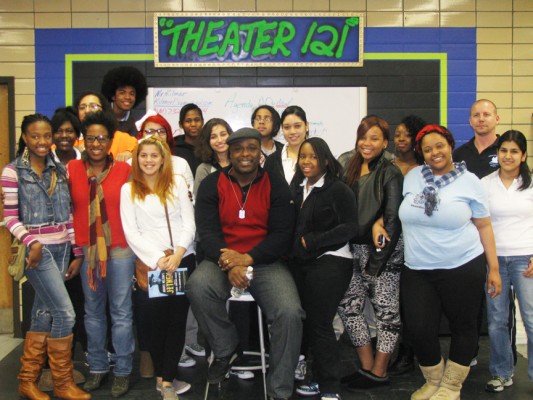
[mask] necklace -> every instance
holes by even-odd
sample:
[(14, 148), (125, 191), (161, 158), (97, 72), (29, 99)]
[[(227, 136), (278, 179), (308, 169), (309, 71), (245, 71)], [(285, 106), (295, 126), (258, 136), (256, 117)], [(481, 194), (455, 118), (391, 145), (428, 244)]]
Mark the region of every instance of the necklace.
[(251, 188), (252, 185), (257, 176), (257, 171), (254, 177), (250, 183), (243, 202), (242, 205), (239, 199), (233, 186), (233, 183), (230, 178), (229, 178), (232, 189), (236, 200), (239, 206), (238, 218), (241, 219), (245, 219), (245, 207)]

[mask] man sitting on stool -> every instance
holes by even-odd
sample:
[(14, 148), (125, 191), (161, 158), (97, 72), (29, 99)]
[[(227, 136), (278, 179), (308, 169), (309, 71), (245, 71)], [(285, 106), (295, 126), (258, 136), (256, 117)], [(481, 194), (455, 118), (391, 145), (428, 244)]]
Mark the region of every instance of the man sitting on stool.
[[(230, 165), (204, 179), (198, 190), (195, 211), (197, 229), (206, 257), (196, 269), (187, 283), (186, 292), (201, 329), (214, 354), (214, 358), (208, 369), (207, 378), (209, 383), (220, 383), (228, 374), (232, 363), (238, 355), (238, 334), (226, 311), (226, 302), (230, 295), (231, 286), (249, 287), (249, 291), (263, 311), (270, 326), (271, 341), (269, 359), (270, 368), (267, 377), (267, 390), (272, 399), (287, 399), (292, 395), (294, 372), (299, 356), (302, 328), (302, 319), (304, 315), (293, 279), (285, 264), (278, 259), (289, 250), (295, 217), (294, 208), (289, 189), (283, 177), (263, 171), (259, 165), (261, 153), (261, 134), (253, 128), (243, 128), (236, 131), (228, 138)], [(254, 266), (254, 279), (249, 283), (245, 275), (249, 265)]]

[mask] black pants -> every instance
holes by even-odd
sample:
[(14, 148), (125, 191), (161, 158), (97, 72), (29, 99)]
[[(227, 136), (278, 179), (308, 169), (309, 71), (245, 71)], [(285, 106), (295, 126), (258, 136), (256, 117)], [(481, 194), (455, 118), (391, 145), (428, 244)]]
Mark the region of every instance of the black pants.
[(306, 336), (310, 351), (313, 356), (313, 380), (319, 384), (322, 393), (340, 393), (340, 357), (338, 345), (332, 323), (340, 302), (348, 288), (352, 274), (352, 259), (326, 255), (314, 260), (303, 263), (292, 263), (291, 268), (306, 315), (304, 323), (304, 336)]
[(134, 321), (137, 331), (138, 351), (149, 351), (149, 345), (151, 341), (151, 333), (150, 302), (147, 292), (139, 288), (136, 283), (132, 294), (133, 300)]
[[(178, 363), (184, 347), (187, 316), (189, 305), (189, 301), (185, 295), (169, 296), (149, 299), (149, 316), (151, 324), (150, 352), (154, 365), (154, 370), (157, 377), (162, 377), (164, 381), (172, 382), (177, 376)], [(188, 267), (189, 271), (195, 267), (195, 259), (194, 255), (189, 255), (182, 260), (180, 267)]]
[(463, 366), (468, 366), (475, 354), (478, 342), (478, 335), (477, 318), (484, 294), (484, 285), (486, 277), (486, 259), (484, 253), (463, 265), (454, 269), (422, 270), (403, 269), (401, 277), (401, 301), (404, 319), (404, 326), (413, 342), (415, 353), (421, 366), (432, 366), (438, 364), (441, 358), (440, 344), (438, 336), (442, 312), (448, 318), (451, 335), (449, 359)]

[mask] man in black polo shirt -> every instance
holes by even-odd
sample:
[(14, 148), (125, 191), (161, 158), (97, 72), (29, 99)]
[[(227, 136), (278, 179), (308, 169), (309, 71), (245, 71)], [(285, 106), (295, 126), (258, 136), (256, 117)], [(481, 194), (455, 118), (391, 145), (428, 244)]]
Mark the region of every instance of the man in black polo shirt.
[(492, 101), (485, 99), (479, 99), (472, 106), (469, 120), (470, 124), (474, 131), (474, 137), (468, 142), (456, 149), (453, 154), (453, 158), (455, 162), (465, 161), (468, 170), (476, 175), (480, 179), (499, 168), (497, 156), (497, 151), (496, 144), (498, 137), (496, 133), (496, 127), (499, 123), (499, 117), (496, 106)]
[[(480, 179), (490, 174), (499, 168), (496, 145), (498, 138), (496, 132), (496, 128), (500, 120), (496, 106), (492, 101), (485, 99), (479, 99), (472, 104), (469, 122), (474, 131), (474, 137), (469, 141), (455, 150), (453, 153), (453, 158), (455, 162), (465, 161), (468, 170), (476, 175)], [(514, 291), (511, 289), (510, 294), (511, 299), (510, 303), (509, 328), (511, 333), (513, 354), (516, 362), (516, 347), (515, 308), (514, 304), (515, 298)], [(477, 324), (481, 327), (482, 314)], [(473, 365), (477, 363), (474, 358)]]

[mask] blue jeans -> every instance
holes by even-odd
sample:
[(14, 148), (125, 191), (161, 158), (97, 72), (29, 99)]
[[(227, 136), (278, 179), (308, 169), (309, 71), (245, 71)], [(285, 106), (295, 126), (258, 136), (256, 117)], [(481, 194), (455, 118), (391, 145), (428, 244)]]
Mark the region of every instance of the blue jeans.
[(37, 332), (50, 332), (50, 338), (61, 338), (70, 335), (75, 322), (75, 312), (69, 296), (64, 284), (64, 277), (69, 263), (71, 246), (69, 242), (61, 244), (44, 245), (42, 249), (42, 258), (37, 268), (33, 269), (27, 269), (24, 273), (35, 291), (35, 297), (31, 314), (31, 325), (30, 330)]
[(112, 341), (116, 356), (116, 363), (114, 369), (114, 376), (128, 376), (132, 370), (132, 362), (135, 345), (132, 325), (133, 321), (132, 300), (132, 278), (134, 271), (134, 256), (129, 257), (111, 259), (107, 260), (107, 275), (94, 291), (89, 286), (87, 273), (88, 269), (87, 260), (83, 263), (81, 271), (82, 282), (85, 299), (85, 324), (88, 340), (88, 354), (87, 358), (91, 373), (104, 373), (109, 371), (109, 365), (106, 344), (107, 329), (106, 304), (109, 303), (112, 326), (111, 330), (112, 336)]
[[(271, 340), (267, 381), (268, 396), (288, 398), (292, 395), (294, 380), (294, 371), (298, 362), (302, 333), (302, 320), (304, 315), (294, 281), (287, 267), (279, 261), (271, 264), (254, 266), (254, 277), (248, 290), (261, 308), (270, 327)], [(200, 263), (187, 282), (186, 292), (199, 325), (216, 357), (228, 357), (238, 348), (239, 340), (235, 325), (229, 320), (226, 308), (226, 302), (230, 296), (231, 285), (225, 272), (223, 272), (212, 262), (205, 260)]]
[(492, 375), (507, 378), (511, 377), (514, 372), (514, 361), (511, 346), (511, 341), (508, 327), (509, 307), (509, 294), (510, 286), (513, 286), (517, 297), (528, 340), (528, 376), (533, 382), (533, 278), (527, 278), (522, 275), (523, 271), (527, 268), (531, 255), (498, 257), (500, 274), (502, 282), (502, 293), (492, 300), (487, 294), (488, 327), (490, 342), (490, 357), (489, 368)]

